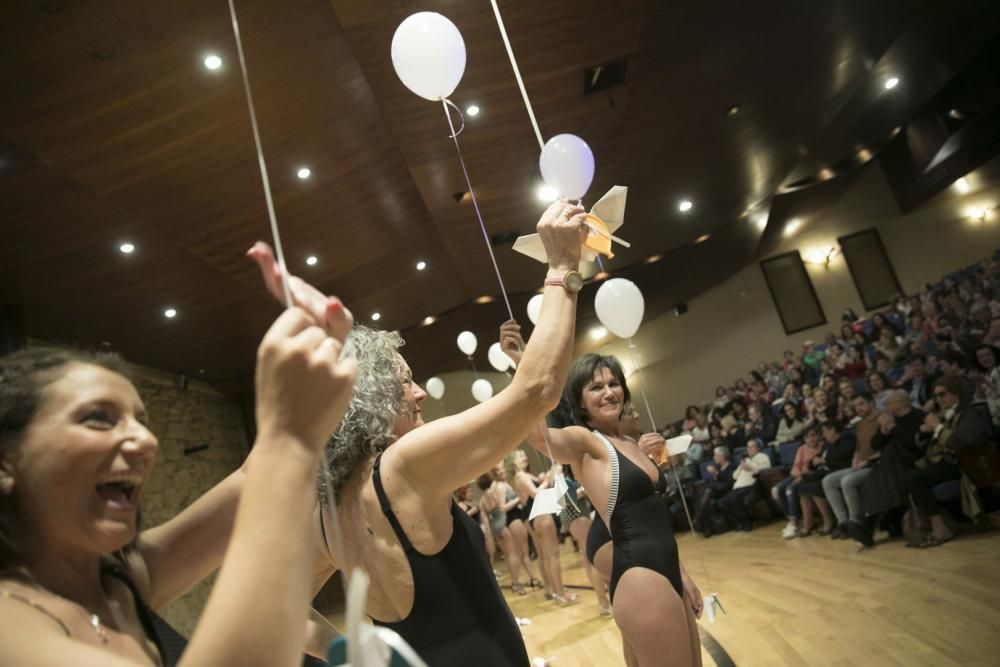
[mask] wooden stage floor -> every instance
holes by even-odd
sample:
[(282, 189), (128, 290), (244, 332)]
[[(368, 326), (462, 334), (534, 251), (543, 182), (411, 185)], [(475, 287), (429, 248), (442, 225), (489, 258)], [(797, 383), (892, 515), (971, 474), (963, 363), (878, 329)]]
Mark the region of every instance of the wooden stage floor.
[[(853, 542), (814, 537), (785, 541), (779, 536), (784, 522), (776, 522), (747, 533), (730, 533), (706, 539), (684, 533), (678, 537), (681, 559), (704, 593), (717, 592), (728, 614), (720, 616), (713, 625), (702, 619), (703, 657), (705, 666), (736, 664), (740, 667), (769, 666), (816, 666), (985, 667), (1000, 664), (1000, 532), (964, 536), (940, 547), (924, 550), (906, 548), (901, 540), (887, 541), (884, 534), (874, 549), (861, 549)], [(521, 596), (510, 594), (504, 563), (500, 560), (501, 583), (514, 615), (532, 621), (522, 628), (530, 657), (554, 658), (552, 667), (605, 667), (623, 665), (619, 634), (613, 619), (599, 616), (593, 592), (578, 589), (582, 603), (563, 609), (545, 600), (541, 591)], [(561, 555), (564, 579), (567, 584), (588, 585), (579, 556), (567, 539)], [(704, 646), (714, 640), (731, 661), (716, 661)], [(340, 613), (329, 616), (335, 624), (343, 620)]]

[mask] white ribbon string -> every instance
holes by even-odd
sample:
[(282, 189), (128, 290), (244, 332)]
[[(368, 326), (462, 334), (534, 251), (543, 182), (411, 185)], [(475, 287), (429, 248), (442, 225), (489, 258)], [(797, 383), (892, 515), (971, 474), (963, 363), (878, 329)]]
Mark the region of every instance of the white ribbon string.
[[(628, 346), (635, 371), (639, 381), (639, 391), (645, 405), (652, 427), (653, 432), (659, 432), (656, 421), (655, 420), (646, 394), (640, 366), (637, 360), (634, 344), (632, 338), (628, 338)], [(683, 487), (675, 466), (671, 464), (669, 467), (673, 470), (678, 491), (681, 498), (683, 507), (692, 531), (694, 531), (693, 521), (685, 497)]]
[(536, 119), (520, 72), (500, 13), (496, 0), (491, 0), (492, 5), (500, 33), (510, 61), (516, 81), (520, 90), (525, 106), (541, 151), (544, 147), (544, 142)]
[(449, 110), (449, 104), (458, 110), (449, 100), (443, 99), (442, 104), (451, 133), (449, 137), (453, 139), (465, 180), (474, 208), (475, 212), (500, 288), (510, 319), (514, 319), (510, 303), (492, 247), (478, 204), (466, 167)]
[[(276, 257), (281, 275), (286, 308), (293, 306), (288, 277), (266, 164), (262, 146), (241, 38), (234, 0), (228, 0), (229, 7), (244, 89), (267, 208)], [(327, 490), (327, 505), (319, 497), (320, 521), (324, 521), (324, 510), (329, 516), (329, 524), (332, 529), (334, 548), (340, 554), (333, 554), (333, 560), (342, 568), (344, 564), (343, 555), (342, 533), (337, 514), (335, 494), (324, 452), (321, 468), (321, 477), (323, 485)], [(341, 579), (347, 599), (348, 585), (347, 576), (342, 573)]]

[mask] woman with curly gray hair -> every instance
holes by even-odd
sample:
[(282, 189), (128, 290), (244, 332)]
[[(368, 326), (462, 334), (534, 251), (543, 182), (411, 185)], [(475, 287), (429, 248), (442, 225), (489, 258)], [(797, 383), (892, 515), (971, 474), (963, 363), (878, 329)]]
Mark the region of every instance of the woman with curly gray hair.
[[(557, 405), (568, 369), (574, 339), (576, 295), (582, 282), (577, 271), (586, 231), (583, 209), (558, 201), (546, 210), (537, 227), (548, 257), (549, 271), (545, 281), (544, 301), (537, 326), (510, 385), (494, 397), (459, 414), (423, 424), (419, 404), (427, 395), (413, 380), (409, 367), (398, 351), (402, 341), (398, 335), (356, 326), (346, 340), (343, 355), (357, 362), (355, 394), (338, 430), (331, 437), (326, 454), (332, 487), (322, 489), (327, 509), (331, 495), (336, 499), (336, 518), (344, 539), (335, 541), (330, 513), (317, 508), (317, 550), (314, 572), (316, 590), (338, 569), (364, 568), (371, 578), (367, 612), (376, 623), (396, 630), (431, 665), (465, 664), (474, 659), (482, 666), (526, 665), (528, 660), (521, 634), (501, 594), (484, 549), (481, 529), (452, 501), (452, 490), (491, 467), (524, 440), (530, 429)], [(258, 257), (272, 293), (281, 295), (281, 274), (266, 257)]]

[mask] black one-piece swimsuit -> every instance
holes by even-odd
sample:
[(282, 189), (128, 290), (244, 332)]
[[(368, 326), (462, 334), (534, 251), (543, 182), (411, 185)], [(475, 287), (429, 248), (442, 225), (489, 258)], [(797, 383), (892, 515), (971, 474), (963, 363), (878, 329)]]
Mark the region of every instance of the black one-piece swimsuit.
[(407, 617), (397, 622), (372, 621), (398, 632), (431, 667), (474, 664), (478, 667), (523, 667), (529, 663), (524, 641), (513, 616), (500, 591), (486, 552), (484, 536), (479, 526), (453, 502), (451, 506), (453, 521), (452, 537), (440, 552), (426, 556), (415, 549), (396, 518), (383, 487), (380, 474), (380, 455), (374, 462), (373, 484), (382, 509), (405, 553), (414, 581), (413, 607)]
[(649, 475), (627, 457), (621, 454), (608, 438), (598, 431), (592, 431), (606, 446), (612, 471), (612, 482), (603, 518), (609, 527), (613, 545), (613, 558), (609, 589), (612, 600), (618, 583), (627, 570), (634, 567), (647, 568), (664, 575), (681, 597), (683, 593), (677, 545), (673, 534), (672, 517), (662, 495), (666, 488), (666, 481), (660, 471), (655, 486)]

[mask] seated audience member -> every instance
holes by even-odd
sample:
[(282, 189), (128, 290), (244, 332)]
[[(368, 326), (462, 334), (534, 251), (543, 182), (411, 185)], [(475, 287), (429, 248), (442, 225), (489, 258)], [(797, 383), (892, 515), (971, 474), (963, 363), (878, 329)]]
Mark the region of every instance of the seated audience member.
[(857, 392), (856, 392), (853, 381), (845, 378), (838, 381), (838, 412), (841, 422), (846, 422), (847, 420), (843, 419), (843, 410), (845, 404), (850, 404)]
[(929, 323), (926, 322), (920, 311), (914, 311), (909, 315), (907, 327), (904, 337), (908, 342), (926, 341), (931, 338), (932, 332)]
[(761, 441), (751, 438), (747, 443), (746, 456), (736, 468), (733, 477), (734, 481), (732, 490), (723, 497), (719, 503), (720, 507), (728, 516), (735, 530), (742, 531), (750, 531), (752, 526), (749, 509), (756, 500), (756, 477), (758, 472), (771, 466), (770, 458), (762, 450)]
[(932, 398), (931, 386), (935, 378), (931, 376), (926, 367), (927, 359), (923, 354), (916, 354), (910, 357), (906, 365), (906, 371), (897, 383), (897, 387), (904, 389), (910, 397), (911, 404), (916, 408), (920, 408)]
[(775, 439), (769, 444), (776, 447), (781, 444), (798, 440), (804, 427), (804, 425), (799, 414), (799, 408), (795, 402), (787, 402), (782, 405), (782, 416), (780, 417)]
[(877, 355), (875, 361), (875, 370), (890, 381), (890, 386), (895, 387), (905, 372), (905, 368), (898, 366), (892, 366), (888, 358), (883, 355)]
[(829, 362), (831, 371), (835, 374), (841, 374), (848, 360), (844, 352), (844, 348), (842, 342), (835, 342), (830, 345), (826, 359)]
[(828, 392), (820, 387), (813, 391), (813, 402), (807, 425), (819, 425), (830, 420), (836, 419), (837, 413), (837, 409), (835, 404), (831, 404)]
[(789, 381), (783, 388), (781, 397), (771, 403), (772, 412), (779, 415), (782, 407), (787, 401), (795, 404), (798, 410), (800, 407), (799, 385), (793, 381)]
[(862, 485), (861, 504), (865, 516), (857, 522), (849, 521), (847, 529), (849, 536), (867, 546), (874, 546), (873, 534), (876, 521), (880, 516), (899, 511), (906, 503), (905, 473), (914, 467), (921, 454), (916, 443), (916, 435), (923, 421), (922, 412), (913, 409), (908, 393), (900, 388), (891, 392), (886, 402), (886, 411), (879, 415), (879, 431), (873, 436), (871, 446), (878, 456), (877, 462), (869, 476)]
[(782, 365), (786, 374), (790, 372), (792, 368), (798, 365), (796, 361), (794, 352), (791, 350), (785, 350), (783, 354), (783, 360)]
[(772, 489), (772, 494), (782, 510), (788, 519), (788, 523), (782, 533), (782, 538), (791, 539), (798, 535), (798, 520), (800, 515), (799, 486), (811, 460), (822, 450), (819, 427), (815, 425), (810, 425), (804, 431), (804, 444), (798, 448), (789, 477), (782, 481)]
[(894, 332), (887, 328), (882, 328), (878, 334), (878, 339), (872, 344), (877, 353), (883, 355), (890, 363), (898, 358), (902, 354), (905, 349), (900, 344)]
[(712, 405), (713, 410), (723, 409), (727, 406), (730, 400), (729, 396), (727, 395), (726, 388), (721, 385), (717, 387), (715, 394), (715, 399)]
[(884, 329), (889, 329), (894, 336), (898, 333), (894, 324), (890, 321), (881, 313), (875, 313), (872, 317), (872, 324), (873, 330), (879, 333)]
[(831, 472), (823, 478), (822, 484), (824, 495), (838, 523), (831, 534), (834, 539), (843, 539), (847, 537), (847, 522), (852, 521), (860, 521), (861, 515), (860, 488), (871, 472), (872, 458), (876, 455), (870, 443), (878, 429), (878, 414), (874, 408), (872, 396), (866, 392), (855, 397), (853, 402), (857, 416), (853, 426), (855, 434), (855, 448), (850, 466)]
[(834, 403), (838, 393), (838, 387), (836, 377), (832, 374), (824, 374), (820, 380), (819, 388), (823, 389), (827, 393), (827, 397)]
[(799, 488), (799, 496), (802, 512), (802, 527), (799, 537), (809, 536), (814, 530), (814, 509), (819, 509), (823, 524), (817, 533), (822, 536), (829, 535), (835, 526), (834, 517), (824, 495), (822, 481), (828, 473), (849, 468), (854, 454), (855, 446), (855, 437), (853, 433), (845, 433), (840, 423), (836, 421), (828, 421), (822, 425), (823, 440), (820, 452), (810, 460)]
[(685, 419), (683, 425), (683, 432), (689, 432), (696, 426), (696, 417), (701, 413), (701, 409), (695, 405), (689, 405), (685, 412)]
[(1000, 315), (994, 314), (988, 326), (986, 334), (982, 339), (982, 344), (989, 345), (996, 347), (1000, 347)]
[(864, 352), (863, 345), (851, 344), (848, 348), (848, 358), (846, 362), (842, 367), (841, 376), (850, 380), (856, 380), (864, 377), (868, 367)]
[(744, 426), (745, 439), (757, 438), (763, 442), (771, 442), (775, 436), (776, 428), (774, 424), (774, 420), (769, 410), (762, 408), (760, 404), (755, 403), (749, 406), (748, 411), (748, 418), (747, 422)]
[(819, 362), (826, 356), (822, 351), (817, 350), (813, 341), (805, 341), (802, 347), (802, 359), (807, 371), (815, 377), (818, 376), (819, 368)]
[(883, 411), (885, 407), (885, 403), (890, 391), (889, 383), (886, 377), (877, 371), (874, 371), (868, 374), (867, 379), (868, 392), (872, 397), (875, 409), (879, 412)]
[(975, 399), (984, 401), (988, 406), (994, 425), (1000, 430), (1000, 349), (994, 345), (983, 344), (975, 349), (975, 363), (979, 373), (976, 382)]
[(918, 445), (923, 451), (923, 456), (916, 462), (916, 466), (905, 473), (906, 489), (919, 511), (931, 521), (931, 533), (919, 546), (923, 548), (941, 545), (954, 537), (944, 521), (943, 512), (932, 490), (937, 484), (961, 478), (961, 471), (955, 453), (963, 448), (991, 444), (993, 431), (988, 409), (983, 404), (972, 404), (961, 396), (962, 382), (954, 377), (943, 377), (934, 382), (933, 389), (938, 410), (927, 414), (917, 436)]
[(781, 364), (775, 361), (766, 366), (765, 380), (772, 395), (780, 395), (788, 381), (787, 375), (784, 371)]
[(714, 462), (707, 467), (709, 479), (698, 495), (694, 517), (694, 529), (706, 537), (710, 537), (717, 532), (715, 521), (715, 511), (718, 499), (722, 498), (732, 489), (735, 467), (732, 463), (728, 447), (719, 447), (714, 450), (713, 457)]
[(700, 411), (696, 414), (693, 426), (687, 431), (692, 437), (692, 441), (703, 445), (710, 439), (710, 435), (705, 414)]

